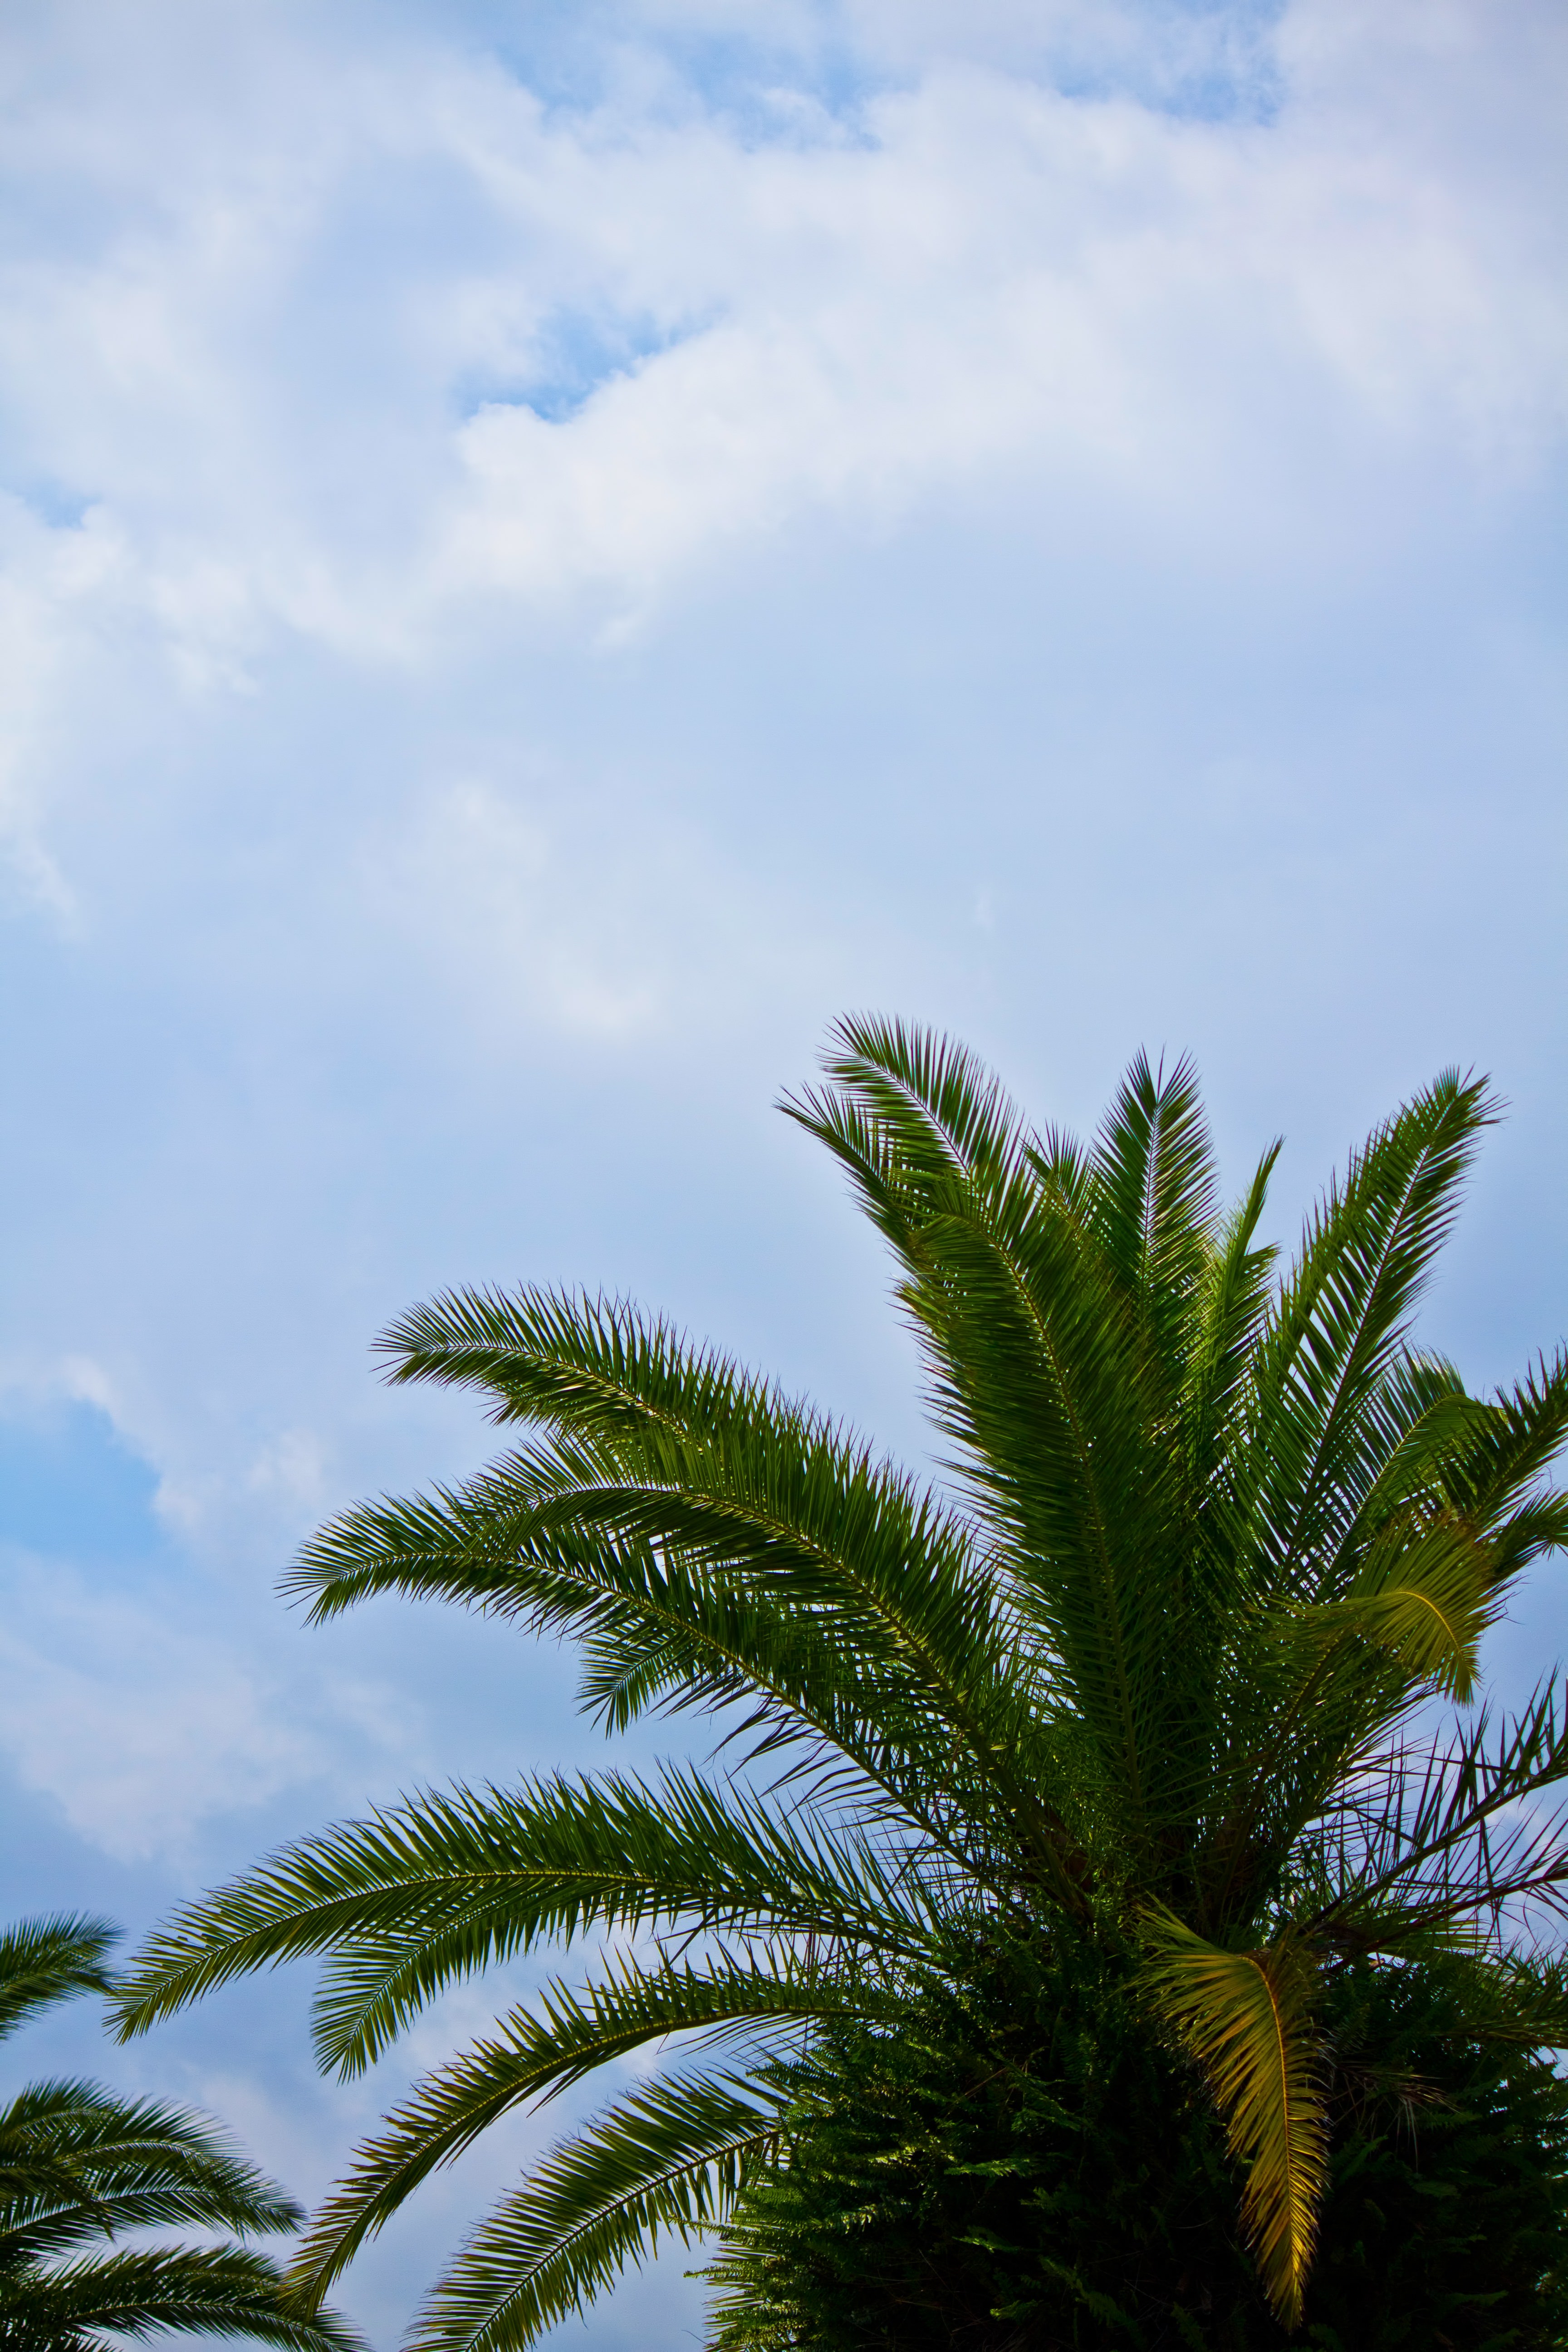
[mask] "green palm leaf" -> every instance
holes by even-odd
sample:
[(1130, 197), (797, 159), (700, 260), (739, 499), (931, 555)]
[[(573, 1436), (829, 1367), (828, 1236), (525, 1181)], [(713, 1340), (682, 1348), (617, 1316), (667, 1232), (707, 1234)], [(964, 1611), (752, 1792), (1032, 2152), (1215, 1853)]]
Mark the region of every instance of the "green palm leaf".
[(661, 2235), (684, 2242), (720, 2223), (732, 2206), (749, 2166), (763, 2160), (779, 2138), (779, 2114), (763, 2090), (743, 2079), (721, 2076), (669, 2079), (633, 2093), (607, 2110), (593, 2126), (555, 2150), (472, 2236), (422, 2313), (409, 2341), (420, 2352), (517, 2352), (657, 2250)]
[(132, 2250), (79, 2261), (38, 2276), (0, 2281), (0, 2340), (65, 2352), (159, 2334), (245, 2336), (291, 2352), (357, 2352), (359, 2338), (331, 2314), (294, 2312), (282, 2294), (278, 2268), (259, 2253), (237, 2247)]
[(668, 1768), (650, 1787), (620, 1774), (593, 1781), (540, 1780), (511, 1792), (434, 1794), (284, 1851), (261, 1870), (176, 1915), (121, 1979), (114, 2001), (122, 2036), (134, 2033), (202, 1993), (258, 1967), (323, 1951), (333, 1956), (318, 2010), (318, 2047), (323, 2061), (351, 2074), (373, 2061), (436, 1994), (479, 1969), (529, 1948), (542, 1937), (570, 1938), (598, 1930), (731, 1935), (761, 1932), (850, 1943), (868, 1952), (930, 1949), (939, 1935), (939, 1896), (906, 1862), (893, 1869), (865, 1835), (795, 1810), (787, 1815), (742, 1790)]
[(960, 1055), (935, 1053), (895, 1029), (846, 1023), (828, 1070), (837, 1082), (834, 1098), (805, 1096), (792, 1113), (845, 1160), (907, 1269), (900, 1294), (926, 1348), (936, 1418), (961, 1447), (958, 1465), (984, 1504), (1007, 1524), (1017, 1595), (1044, 1634), (1047, 1650), (1134, 1818), (1152, 1809), (1147, 1752), (1160, 1738), (1159, 1678), (1150, 1667), (1171, 1643), (1168, 1616), (1156, 1629), (1144, 1570), (1171, 1471), (1142, 1442), (1148, 1415), (1159, 1412), (1159, 1383), (1125, 1273), (1103, 1245), (1090, 1213), (1096, 1196), (1079, 1156), (1025, 1137), (1016, 1115)]
[(123, 2101), (109, 2096), (89, 2082), (51, 2081), (30, 2084), (0, 2111), (0, 2240), (6, 2262), (33, 2257), (132, 2229), (170, 2225), (235, 2229), (246, 2233), (290, 2231), (302, 2219), (298, 2207), (229, 2147), (220, 2135), (183, 2112), (153, 2101)]
[(702, 2048), (733, 2038), (752, 2041), (836, 2015), (891, 2016), (898, 2005), (887, 1988), (835, 1967), (825, 1969), (776, 1951), (725, 1958), (701, 1966), (665, 1964), (650, 1969), (629, 1962), (582, 1992), (552, 1982), (468, 2052), (417, 2085), (359, 2153), (353, 2169), (319, 2211), (296, 2259), (294, 2276), (312, 2296), (319, 2295), (430, 2172), (450, 2161), (511, 2107), (553, 2097), (603, 2065), (670, 2035), (695, 2035)]
[(106, 1921), (72, 1915), (60, 1915), (19, 1924), (0, 1935), (0, 2039), (41, 2009), (76, 1994), (107, 1991), (110, 1980), (105, 1964), (117, 1933)]
[(1368, 1414), (1403, 1348), (1410, 1313), (1451, 1224), (1479, 1134), (1497, 1115), (1482, 1084), (1448, 1073), (1371, 1138), (1309, 1223), (1300, 1253), (1258, 1351), (1254, 1433), (1248, 1453), (1261, 1567), (1289, 1587), (1299, 1581), (1314, 1553), (1338, 1534), (1376, 1474)]

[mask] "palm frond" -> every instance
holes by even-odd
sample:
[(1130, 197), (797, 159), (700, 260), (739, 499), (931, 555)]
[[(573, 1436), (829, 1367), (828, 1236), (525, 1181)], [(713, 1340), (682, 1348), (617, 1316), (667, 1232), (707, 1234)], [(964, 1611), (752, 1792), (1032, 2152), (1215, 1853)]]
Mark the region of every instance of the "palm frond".
[(285, 1850), (258, 1870), (177, 1914), (142, 1949), (117, 1989), (113, 2012), (126, 2039), (232, 1978), (314, 1952), (334, 1955), (318, 2008), (318, 2044), (323, 2062), (356, 2073), (440, 1990), (473, 1971), (527, 1949), (542, 1937), (570, 1938), (593, 1928), (639, 1933), (660, 1927), (723, 1935), (763, 1932), (916, 1951), (931, 1943), (941, 1913), (934, 1894), (906, 1863), (889, 1869), (867, 1836), (796, 1811), (787, 1815), (742, 1790), (668, 1768), (649, 1787), (626, 1775), (537, 1780), (514, 1792), (432, 1794)]
[(1456, 1920), (1488, 1916), (1496, 1926), (1509, 1904), (1531, 1897), (1568, 1908), (1557, 1891), (1568, 1885), (1568, 1805), (1532, 1802), (1568, 1780), (1568, 1706), (1561, 1681), (1553, 1676), (1519, 1716), (1497, 1721), (1484, 1709), (1468, 1729), (1445, 1745), (1411, 1755), (1402, 1748), (1367, 1761), (1325, 1823), (1334, 1845), (1336, 1887), (1315, 1917), (1316, 1926), (1372, 1948), (1396, 1949), (1400, 1939)]
[(767, 1748), (805, 1740), (836, 1750), (926, 1834), (942, 1841), (952, 1818), (999, 1807), (1027, 1825), (1063, 1899), (1074, 1899), (1057, 1859), (1068, 1841), (1053, 1798), (1054, 1752), (1028, 1703), (990, 1574), (963, 1523), (817, 1417), (753, 1397), (744, 1427), (695, 1448), (658, 1427), (615, 1439), (619, 1463), (637, 1482), (595, 1483), (574, 1439), (520, 1451), (468, 1487), (427, 1500), (363, 1507), (336, 1520), (306, 1548), (290, 1585), (314, 1594), (317, 1617), (387, 1589), (452, 1599), (521, 1618), (535, 1631), (572, 1632), (585, 1646), (585, 1699), (616, 1728), (646, 1706), (747, 1705)]
[(1278, 1253), (1272, 1245), (1256, 1246), (1257, 1229), (1266, 1204), (1268, 1183), (1282, 1146), (1277, 1139), (1259, 1160), (1247, 1192), (1235, 1210), (1217, 1225), (1207, 1262), (1194, 1287), (1195, 1328), (1190, 1360), (1188, 1393), (1184, 1409), (1184, 1436), (1194, 1499), (1205, 1498), (1237, 1415), (1248, 1394), (1254, 1349), (1268, 1318), (1269, 1280)]
[(747, 2166), (761, 2159), (777, 2142), (780, 2116), (764, 2090), (742, 2077), (719, 2076), (667, 2079), (628, 2095), (545, 2159), (476, 2231), (427, 2302), (410, 2337), (410, 2352), (518, 2352), (655, 2252), (661, 2235), (685, 2242), (721, 2221), (732, 2203)]
[(1259, 1348), (1255, 1376), (1255, 1423), (1248, 1450), (1259, 1557), (1272, 1580), (1287, 1589), (1310, 1574), (1310, 1562), (1333, 1546), (1357, 1510), (1380, 1465), (1369, 1454), (1368, 1408), (1405, 1339), (1409, 1316), (1452, 1221), (1479, 1133), (1497, 1115), (1483, 1083), (1449, 1072), (1374, 1133), (1308, 1222), (1303, 1244)]
[(1568, 1349), (1561, 1349), (1549, 1364), (1545, 1360), (1510, 1390), (1498, 1391), (1487, 1412), (1467, 1433), (1469, 1442), (1444, 1464), (1444, 1486), (1453, 1507), (1479, 1524), (1490, 1525), (1511, 1518), (1546, 1498), (1541, 1483), (1568, 1441)]
[(362, 2352), (359, 2336), (341, 2318), (327, 2311), (306, 2313), (292, 2306), (277, 2265), (258, 2252), (237, 2247), (164, 2247), (122, 2251), (39, 2272), (27, 2268), (0, 2280), (0, 2341), (30, 2347), (101, 2347), (107, 2352), (112, 2340), (170, 2334), (239, 2336), (279, 2347), (279, 2352)]
[(630, 1960), (582, 1991), (552, 1982), (466, 2053), (416, 2086), (358, 2154), (353, 2168), (323, 2204), (296, 2257), (293, 2274), (316, 2296), (338, 2276), (367, 2237), (375, 2234), (416, 2187), (515, 2105), (552, 2099), (597, 2068), (668, 2036), (695, 2036), (704, 2049), (728, 2039), (746, 2039), (830, 2017), (895, 2014), (898, 2002), (889, 1989), (840, 1965), (823, 1965), (777, 1948), (717, 1957), (699, 1967), (664, 1962), (652, 1969)]
[(1168, 1076), (1153, 1070), (1141, 1052), (1126, 1073), (1090, 1155), (1092, 1202), (1089, 1222), (1147, 1333), (1147, 1353), (1156, 1378), (1168, 1382), (1172, 1409), (1184, 1380), (1194, 1332), (1194, 1307), (1211, 1262), (1218, 1205), (1216, 1174), (1194, 1065), (1183, 1058)]
[(28, 2085), (0, 2111), (0, 2264), (152, 2225), (234, 2229), (247, 2234), (291, 2231), (304, 2220), (298, 2206), (238, 2154), (216, 2128), (203, 2119), (157, 2101), (121, 2099), (87, 2081), (47, 2081)]
[(107, 1991), (110, 1981), (105, 1963), (119, 1933), (109, 1922), (85, 1916), (61, 1914), (19, 1924), (0, 1934), (0, 2039), (40, 2009), (80, 1993)]
[[(1039, 1148), (999, 1084), (967, 1049), (930, 1031), (907, 1029), (901, 1023), (852, 1017), (834, 1024), (822, 1064), (830, 1087), (784, 1098), (779, 1108), (834, 1152), (849, 1175), (863, 1206), (907, 1264), (919, 1229), (948, 1195), (954, 1181), (1006, 1181)], [(1066, 1181), (1082, 1155), (1054, 1139), (1045, 1156)]]
[(1168, 1912), (1146, 1916), (1144, 1932), (1149, 1952), (1145, 1980), (1155, 2011), (1195, 2061), (1222, 2118), (1233, 2154), (1246, 2168), (1244, 2215), (1274, 2307), (1288, 2329), (1299, 2326), (1328, 2170), (1327, 2060), (1312, 2019), (1319, 1975), (1309, 1951), (1289, 1937), (1258, 1950), (1229, 1951), (1206, 1943)]
[[(835, 1610), (857, 1636), (925, 1678), (937, 1703), (960, 1704), (953, 1675), (973, 1670), (973, 1645), (987, 1635), (986, 1589), (963, 1524), (823, 1418), (753, 1387), (728, 1423), (716, 1413), (700, 1441), (672, 1431), (668, 1415), (651, 1416), (607, 1437), (590, 1430), (520, 1452), (434, 1507), (419, 1502), (347, 1515), (308, 1545), (286, 1588), (313, 1596), (313, 1616), (333, 1613), (372, 1591), (416, 1589), (415, 1576), (447, 1597), (530, 1612), (557, 1603), (549, 1578), (598, 1562), (601, 1580), (613, 1585), (620, 1568), (673, 1556), (735, 1581), (752, 1581), (778, 1605)], [(685, 1366), (627, 1314), (607, 1338), (603, 1318), (566, 1299), (526, 1292), (510, 1303), (517, 1318), (579, 1330), (582, 1355), (608, 1354), (625, 1382), (640, 1368), (651, 1391), (665, 1391), (687, 1370), (686, 1411), (700, 1421), (710, 1383), (702, 1363)], [(538, 1598), (527, 1587), (536, 1560), (547, 1581)], [(521, 1382), (533, 1360), (512, 1359)]]
[(1307, 1610), (1302, 1622), (1330, 1633), (1345, 1626), (1395, 1655), (1416, 1690), (1442, 1692), (1463, 1703), (1475, 1691), (1480, 1640), (1500, 1614), (1492, 1559), (1462, 1525), (1442, 1524), (1386, 1531), (1365, 1560), (1344, 1599)]
[(1098, 1184), (1081, 1154), (1061, 1138), (1039, 1148), (962, 1052), (881, 1024), (842, 1024), (826, 1066), (834, 1088), (785, 1106), (843, 1160), (904, 1265), (900, 1297), (924, 1347), (936, 1419), (962, 1448), (957, 1465), (1003, 1533), (1014, 1576), (1054, 1664), (1133, 1819), (1148, 1810), (1147, 1754), (1161, 1734), (1158, 1659), (1171, 1654), (1170, 1593), (1159, 1573), (1165, 1522), (1159, 1504), (1169, 1472), (1144, 1440), (1169, 1391), (1163, 1370), (1154, 1382), (1138, 1310), (1096, 1230)]

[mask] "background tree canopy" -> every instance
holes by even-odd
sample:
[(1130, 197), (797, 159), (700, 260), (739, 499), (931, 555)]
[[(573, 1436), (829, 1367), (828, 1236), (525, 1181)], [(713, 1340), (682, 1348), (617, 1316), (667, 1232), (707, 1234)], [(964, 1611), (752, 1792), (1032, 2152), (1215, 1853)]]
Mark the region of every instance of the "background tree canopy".
[[(278, 2263), (231, 2238), (214, 2244), (210, 2233), (289, 2234), (304, 2219), (299, 2209), (199, 2118), (152, 2100), (126, 2101), (88, 2081), (50, 2080), (24, 2086), (0, 2111), (0, 2344), (10, 2352), (107, 2352), (118, 2339), (171, 2333), (249, 2338), (291, 2352), (357, 2352), (356, 2338), (331, 2314), (289, 2306)], [(27, 1922), (0, 1936), (0, 2038), (58, 2001), (110, 1990), (106, 1963), (116, 1932), (100, 1920), (60, 1916)], [(195, 2244), (149, 2242), (144, 2232), (173, 2225), (202, 2233)]]
[(1473, 1711), (1480, 1641), (1529, 1560), (1568, 1537), (1568, 1505), (1545, 1481), (1568, 1421), (1563, 1356), (1487, 1400), (1411, 1339), (1411, 1316), (1490, 1108), (1481, 1085), (1449, 1073), (1376, 1131), (1323, 1197), (1288, 1269), (1258, 1237), (1275, 1146), (1232, 1211), (1223, 1207), (1193, 1072), (1133, 1064), (1092, 1146), (1029, 1128), (973, 1058), (941, 1038), (856, 1020), (835, 1033), (824, 1087), (786, 1107), (836, 1154), (894, 1254), (951, 1478), (927, 1488), (826, 1418), (622, 1302), (543, 1292), (451, 1294), (385, 1335), (393, 1379), (471, 1385), (521, 1442), (466, 1486), (353, 1509), (312, 1540), (290, 1580), (321, 1619), (386, 1590), (454, 1600), (578, 1643), (584, 1704), (612, 1732), (647, 1710), (713, 1712), (724, 1744), (710, 1765), (426, 1797), (296, 1845), (176, 1916), (139, 1955), (120, 2000), (131, 2033), (240, 1972), (310, 1952), (326, 1956), (316, 2028), (323, 2064), (358, 2071), (452, 1981), (546, 1938), (600, 1948), (587, 1983), (553, 1982), (409, 2094), (314, 2219), (293, 2277), (306, 2309), (419, 2182), (504, 2112), (666, 2036), (676, 2054), (545, 2158), (462, 2249), (416, 2326), (420, 2352), (524, 2346), (667, 2234), (720, 2233), (715, 2329), (724, 2345), (1262, 2344), (1304, 2327), (1321, 2341), (1494, 2344), (1547, 2344), (1560, 2324), (1563, 2104), (1542, 2052), (1568, 2042), (1568, 1989), (1551, 1946), (1568, 1858), (1554, 1789), (1568, 1772), (1568, 1717), (1554, 1677), (1515, 1720)]

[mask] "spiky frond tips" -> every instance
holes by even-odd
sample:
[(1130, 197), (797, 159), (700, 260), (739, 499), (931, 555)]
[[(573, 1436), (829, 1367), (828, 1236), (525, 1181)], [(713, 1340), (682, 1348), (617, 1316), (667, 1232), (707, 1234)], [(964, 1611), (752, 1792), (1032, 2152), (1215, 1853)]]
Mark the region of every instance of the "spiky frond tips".
[[(1536, 2049), (1564, 2025), (1556, 1966), (1510, 1939), (1521, 1904), (1551, 1920), (1568, 1908), (1568, 1813), (1552, 1811), (1568, 1745), (1555, 1686), (1513, 1724), (1472, 1723), (1423, 1748), (1432, 1706), (1476, 1693), (1485, 1634), (1528, 1561), (1568, 1538), (1568, 1506), (1550, 1477), (1568, 1428), (1568, 1359), (1485, 1401), (1415, 1343), (1411, 1319), (1491, 1105), (1479, 1082), (1447, 1074), (1380, 1128), (1326, 1192), (1283, 1276), (1261, 1234), (1275, 1144), (1227, 1212), (1192, 1066), (1135, 1061), (1093, 1141), (1033, 1128), (973, 1055), (945, 1037), (866, 1017), (834, 1030), (819, 1085), (784, 1106), (832, 1153), (889, 1247), (953, 1485), (921, 1484), (826, 1415), (631, 1304), (577, 1291), (455, 1289), (398, 1319), (381, 1342), (391, 1379), (465, 1387), (511, 1441), (490, 1469), (458, 1487), (351, 1508), (311, 1539), (289, 1581), (320, 1620), (379, 1592), (455, 1602), (578, 1645), (583, 1706), (611, 1734), (646, 1715), (715, 1717), (719, 1765), (422, 1796), (299, 1844), (185, 1910), (144, 1947), (116, 1998), (132, 2032), (248, 1970), (320, 1955), (319, 2058), (348, 2074), (369, 2064), (451, 1984), (544, 1941), (596, 1951), (587, 1985), (556, 1981), (413, 2090), (326, 2201), (300, 2255), (300, 2294), (314, 2298), (409, 2194), (500, 2116), (668, 2036), (668, 2066), (543, 2160), (462, 2252), (418, 2322), (423, 2352), (519, 2352), (670, 2232), (721, 2231), (770, 2168), (820, 2126), (861, 2147), (859, 2125), (802, 2105), (817, 2052), (838, 2053), (840, 2084), (963, 2083), (966, 2166), (1027, 2183), (1013, 2125), (1029, 2115), (1054, 2165), (1094, 2124), (1099, 2034), (1192, 2161), (1181, 2194), (1219, 2199), (1204, 2277), (1237, 2262), (1235, 2200), (1270, 2302), (1288, 2326), (1311, 2315), (1313, 2249), (1348, 2077), (1326, 2018), (1348, 1982), (1442, 1985), (1441, 2014)], [(1095, 2224), (1040, 2182), (1016, 2189), (992, 2252), (1026, 2263), (1016, 2308), (1197, 2327), (1187, 2252), (1172, 2275), (1128, 2203), (1128, 2263), (1079, 2263), (1061, 2232)], [(925, 2142), (900, 2111), (878, 2112), (902, 2167)], [(963, 2046), (905, 2048), (921, 2016)]]
[(4, 2038), (38, 2010), (75, 1995), (110, 1990), (107, 1958), (119, 1933), (106, 1921), (75, 1915), (57, 1915), (13, 1926), (0, 1936), (0, 2038)]

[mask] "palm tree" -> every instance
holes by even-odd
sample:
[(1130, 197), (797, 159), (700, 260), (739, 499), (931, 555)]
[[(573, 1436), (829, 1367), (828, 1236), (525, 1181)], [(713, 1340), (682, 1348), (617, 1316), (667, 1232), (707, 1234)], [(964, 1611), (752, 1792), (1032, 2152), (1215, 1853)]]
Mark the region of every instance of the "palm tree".
[(587, 1985), (552, 1982), (407, 2095), (316, 2216), (294, 2270), (298, 2293), (314, 2299), (422, 2180), (517, 2104), (547, 2099), (639, 2047), (681, 2036), (679, 2062), (621, 2092), (506, 2196), (435, 2288), (412, 2340), (421, 2352), (521, 2348), (667, 2235), (711, 2230), (790, 2153), (787, 2081), (799, 2053), (852, 2030), (895, 2044), (911, 1997), (958, 1974), (978, 1945), (1037, 1954), (1129, 1950), (1148, 2035), (1205, 2088), (1238, 2182), (1239, 2226), (1281, 2326), (1300, 2324), (1330, 2154), (1337, 1983), (1428, 1968), (1461, 1990), (1467, 2030), (1539, 2049), (1568, 2041), (1568, 1986), (1544, 1945), (1568, 1885), (1568, 1835), (1545, 1793), (1568, 1775), (1568, 1708), (1554, 1678), (1515, 1717), (1472, 1712), (1480, 1643), (1528, 1561), (1568, 1538), (1568, 1503), (1543, 1482), (1568, 1426), (1568, 1359), (1484, 1401), (1410, 1338), (1410, 1317), (1491, 1107), (1479, 1083), (1447, 1074), (1374, 1133), (1312, 1213), (1289, 1270), (1258, 1237), (1276, 1145), (1225, 1213), (1192, 1070), (1133, 1064), (1093, 1145), (1029, 1129), (983, 1067), (947, 1040), (858, 1019), (835, 1030), (825, 1084), (784, 1107), (834, 1153), (893, 1253), (951, 1475), (931, 1487), (879, 1459), (847, 1430), (623, 1302), (531, 1290), (453, 1293), (406, 1315), (383, 1339), (392, 1379), (469, 1386), (522, 1442), (466, 1486), (353, 1508), (312, 1539), (289, 1580), (319, 1622), (381, 1591), (447, 1599), (580, 1644), (584, 1706), (612, 1733), (648, 1712), (715, 1714), (728, 1761), (425, 1795), (296, 1845), (179, 1915), (141, 1952), (120, 1998), (132, 2033), (239, 1973), (310, 1952), (327, 1955), (314, 2029), (321, 2063), (355, 2074), (450, 1983), (546, 1940), (610, 1939)]
[[(348, 2352), (355, 2338), (331, 2315), (287, 2309), (278, 2264), (239, 2244), (113, 2246), (126, 2233), (172, 2224), (247, 2234), (294, 2231), (304, 2219), (299, 2209), (199, 2119), (151, 2100), (124, 2101), (89, 2082), (57, 2079), (24, 2087), (0, 2113), (0, 2346), (21, 2352), (106, 2352), (114, 2338), (167, 2331), (256, 2338), (290, 2352)], [(75, 1994), (110, 1991), (105, 1960), (116, 1933), (100, 1920), (57, 1916), (23, 1924), (0, 1937), (0, 2038), (41, 2009)]]

